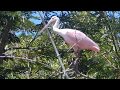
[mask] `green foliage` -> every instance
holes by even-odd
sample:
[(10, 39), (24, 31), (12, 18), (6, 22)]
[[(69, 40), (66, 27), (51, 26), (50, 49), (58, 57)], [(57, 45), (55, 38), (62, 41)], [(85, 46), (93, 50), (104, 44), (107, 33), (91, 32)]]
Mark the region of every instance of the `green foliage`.
[[(8, 43), (5, 46), (5, 50), (6, 48), (5, 54), (17, 57), (15, 58), (4, 58), (3, 62), (0, 66), (0, 78), (3, 79), (44, 79), (48, 78), (57, 79), (61, 78), (61, 74), (58, 73), (61, 72), (61, 68), (59, 63), (55, 52), (49, 37), (47, 31), (46, 31), (39, 36), (39, 38), (35, 39), (35, 41), (31, 43), (29, 42), (33, 39), (33, 35), (42, 28), (43, 28), (43, 24), (35, 25), (32, 21), (31, 23), (30, 18), (38, 20), (39, 18), (32, 15), (34, 13), (38, 13), (36, 12), (16, 11), (12, 12), (8, 11), (0, 11), (0, 33), (2, 33), (8, 22), (12, 24), (11, 26), (12, 26), (9, 31)], [(98, 53), (94, 53), (90, 51), (84, 50), (82, 52), (82, 57), (80, 61), (78, 70), (82, 73), (90, 77), (97, 79), (119, 79), (120, 77), (120, 37), (115, 36), (119, 33), (120, 27), (120, 17), (116, 18), (115, 14), (117, 14), (120, 12), (115, 12), (111, 11), (107, 12), (101, 11), (84, 11), (80, 12), (76, 11), (72, 12), (67, 11), (65, 12), (61, 11), (60, 10), (59, 15), (55, 12), (50, 11), (48, 12), (44, 12), (45, 21), (49, 20), (51, 15), (51, 13), (55, 15), (58, 15), (61, 21), (61, 28), (68, 28), (75, 29), (79, 30), (83, 32), (97, 43), (100, 47), (100, 52)], [(69, 62), (71, 62), (74, 58), (74, 54), (66, 51), (70, 48), (70, 47), (65, 44), (62, 37), (49, 30), (60, 54), (63, 62), (66, 68), (69, 68)], [(81, 79), (86, 77), (79, 75), (73, 75), (76, 79)], [(16, 36), (14, 32), (20, 32), (24, 32), (18, 36)], [(30, 33), (27, 35), (24, 33), (26, 32)]]

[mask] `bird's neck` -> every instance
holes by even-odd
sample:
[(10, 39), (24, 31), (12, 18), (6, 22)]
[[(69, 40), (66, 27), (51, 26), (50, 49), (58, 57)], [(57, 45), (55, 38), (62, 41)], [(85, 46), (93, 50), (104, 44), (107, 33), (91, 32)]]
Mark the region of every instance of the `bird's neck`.
[(55, 24), (53, 26), (53, 31), (54, 31), (58, 34), (62, 36), (62, 33), (60, 29), (59, 28), (59, 20), (60, 19), (56, 20)]
[(53, 31), (54, 31), (58, 34), (60, 35), (61, 32), (59, 28), (53, 26)]
[(58, 28), (59, 30), (59, 20), (58, 18), (53, 26), (53, 28)]

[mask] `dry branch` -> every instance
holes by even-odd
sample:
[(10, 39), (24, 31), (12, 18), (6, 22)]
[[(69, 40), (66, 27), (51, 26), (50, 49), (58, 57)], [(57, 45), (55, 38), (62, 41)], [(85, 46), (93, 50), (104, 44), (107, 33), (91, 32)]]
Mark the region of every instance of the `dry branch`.
[[(67, 73), (66, 72), (65, 68), (63, 64), (59, 53), (53, 40), (51, 35), (49, 31), (47, 29), (48, 33), (48, 34), (50, 38), (50, 39), (55, 51), (59, 61), (62, 68), (65, 76), (66, 76), (67, 79), (69, 79), (69, 77)], [(43, 18), (40, 13), (39, 11), (39, 14), (42, 20), (44, 25), (46, 25), (46, 24)]]

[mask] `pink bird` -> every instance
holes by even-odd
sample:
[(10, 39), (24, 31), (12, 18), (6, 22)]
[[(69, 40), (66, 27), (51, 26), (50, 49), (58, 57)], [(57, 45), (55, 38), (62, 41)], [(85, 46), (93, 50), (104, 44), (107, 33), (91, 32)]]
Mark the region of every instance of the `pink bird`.
[(81, 50), (86, 50), (84, 49), (89, 50), (96, 52), (99, 52), (100, 50), (99, 46), (91, 39), (82, 32), (78, 30), (70, 29), (59, 29), (59, 23), (60, 21), (58, 17), (57, 16), (53, 16), (49, 21), (47, 25), (44, 27), (48, 27), (48, 25), (52, 25), (53, 27), (53, 31), (54, 31), (58, 34), (63, 37), (65, 41), (70, 47), (74, 49), (75, 55), (78, 55), (78, 52)]

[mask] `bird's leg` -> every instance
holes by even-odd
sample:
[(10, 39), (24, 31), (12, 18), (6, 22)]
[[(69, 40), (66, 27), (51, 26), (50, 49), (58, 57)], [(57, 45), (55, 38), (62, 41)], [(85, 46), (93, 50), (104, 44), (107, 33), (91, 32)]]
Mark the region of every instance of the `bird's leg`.
[(80, 51), (76, 51), (78, 52), (74, 52), (74, 53), (76, 57), (74, 58), (73, 59), (70, 65), (70, 69), (71, 68), (75, 71), (75, 75), (79, 74), (80, 73), (79, 70), (79, 66), (80, 62), (81, 58), (80, 60), (81, 56), (82, 56)]
[(79, 70), (79, 59), (77, 58), (75, 59), (74, 57), (70, 64), (69, 68), (70, 68), (74, 71), (74, 75), (76, 75), (80, 73)]
[(77, 59), (78, 58), (82, 58), (82, 53), (79, 49), (79, 51), (75, 52), (74, 53)]
[(76, 58), (74, 62), (74, 70), (76, 74), (80, 73), (79, 70), (79, 58)]
[(79, 50), (79, 49), (75, 47), (76, 48), (72, 48), (74, 49), (75, 59), (74, 57), (70, 64), (70, 68), (71, 68), (75, 71), (75, 75), (79, 73), (79, 67), (80, 61), (82, 56), (80, 51), (82, 50)]

